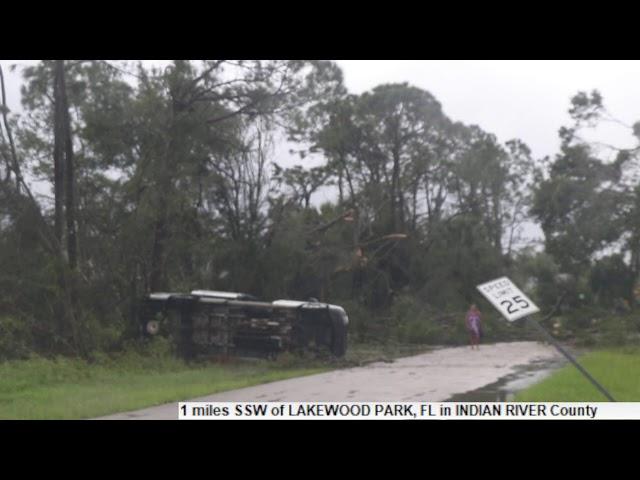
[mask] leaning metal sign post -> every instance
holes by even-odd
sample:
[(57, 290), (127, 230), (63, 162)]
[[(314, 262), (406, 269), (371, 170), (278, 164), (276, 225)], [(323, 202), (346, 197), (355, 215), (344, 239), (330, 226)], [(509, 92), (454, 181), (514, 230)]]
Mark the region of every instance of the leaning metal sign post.
[[(481, 284), (476, 287), (480, 292), (507, 320), (512, 322), (519, 319), (540, 311), (538, 307), (507, 277), (503, 277)], [(536, 319), (530, 317), (528, 320), (553, 344), (558, 351), (562, 354), (609, 400), (615, 402), (614, 398), (591, 375), (550, 335)]]

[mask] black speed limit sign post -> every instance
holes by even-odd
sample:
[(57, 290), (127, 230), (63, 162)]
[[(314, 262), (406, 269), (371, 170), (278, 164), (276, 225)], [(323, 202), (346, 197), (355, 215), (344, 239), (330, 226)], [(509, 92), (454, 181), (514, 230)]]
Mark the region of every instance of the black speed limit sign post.
[[(481, 284), (476, 287), (480, 292), (508, 321), (512, 322), (519, 319), (536, 313), (540, 311), (538, 307), (507, 277), (503, 277)], [(529, 322), (537, 328), (556, 349), (572, 363), (609, 401), (615, 402), (615, 400), (603, 386), (593, 378), (585, 368), (578, 363), (576, 359), (557, 342), (536, 319), (529, 317)], [(555, 312), (553, 310), (549, 317)]]

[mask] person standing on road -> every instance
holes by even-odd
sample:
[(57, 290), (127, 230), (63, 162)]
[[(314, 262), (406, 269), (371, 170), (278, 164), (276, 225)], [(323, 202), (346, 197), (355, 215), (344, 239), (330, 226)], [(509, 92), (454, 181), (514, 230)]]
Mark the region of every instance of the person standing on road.
[(481, 333), (481, 313), (475, 304), (472, 304), (466, 316), (466, 326), (469, 331), (470, 335), (470, 339), (471, 349), (475, 349), (473, 348), (479, 349), (479, 345)]

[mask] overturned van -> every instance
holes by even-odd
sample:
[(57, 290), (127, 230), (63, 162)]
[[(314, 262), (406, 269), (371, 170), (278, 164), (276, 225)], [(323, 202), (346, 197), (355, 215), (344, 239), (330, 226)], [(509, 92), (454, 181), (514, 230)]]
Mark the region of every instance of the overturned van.
[(162, 335), (171, 338), (180, 354), (188, 359), (203, 355), (262, 356), (270, 357), (285, 351), (326, 351), (337, 357), (345, 356), (347, 345), (348, 316), (342, 307), (312, 300), (308, 301), (278, 300), (270, 303), (260, 301), (249, 294), (203, 290), (195, 290), (189, 293), (151, 293), (143, 300), (140, 317), (142, 334), (146, 336)]

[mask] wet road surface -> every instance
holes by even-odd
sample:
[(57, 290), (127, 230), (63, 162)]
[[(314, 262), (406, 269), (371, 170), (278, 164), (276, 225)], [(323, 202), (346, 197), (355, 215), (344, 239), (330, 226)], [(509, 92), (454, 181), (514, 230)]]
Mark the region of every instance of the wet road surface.
[[(480, 350), (472, 350), (468, 347), (440, 348), (424, 354), (398, 359), (389, 363), (379, 362), (360, 367), (339, 370), (303, 377), (274, 382), (187, 400), (206, 402), (261, 401), (288, 401), (292, 402), (319, 401), (382, 401), (439, 402), (451, 400), (458, 401), (500, 401), (509, 399), (500, 397), (505, 385), (524, 387), (542, 378), (543, 373), (562, 365), (562, 357), (552, 346), (536, 342), (512, 342), (480, 346)], [(177, 419), (178, 408), (176, 402), (132, 412), (126, 412), (108, 416), (100, 419)]]

